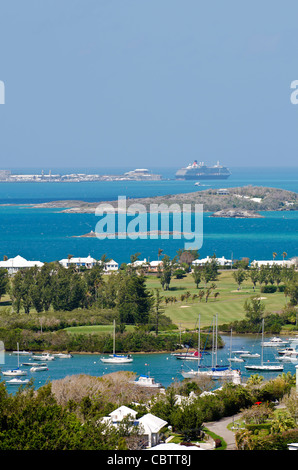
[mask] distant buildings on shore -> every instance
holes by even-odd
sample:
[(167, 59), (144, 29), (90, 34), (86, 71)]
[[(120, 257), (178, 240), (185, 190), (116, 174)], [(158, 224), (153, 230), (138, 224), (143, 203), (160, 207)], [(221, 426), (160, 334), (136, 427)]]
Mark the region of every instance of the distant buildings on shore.
[(107, 175), (93, 174), (75, 173), (62, 175), (60, 174), (52, 174), (51, 170), (47, 175), (43, 170), (40, 174), (12, 174), (10, 170), (0, 170), (0, 182), (72, 182), (79, 182), (102, 181), (126, 181), (135, 180), (144, 181), (161, 180), (163, 175), (153, 174), (147, 169), (136, 169), (119, 175)]
[[(103, 272), (106, 274), (117, 272), (120, 268), (118, 262), (112, 259), (110, 259), (105, 261), (97, 260), (89, 255), (86, 257), (76, 257), (70, 256), (59, 261), (62, 266), (66, 268), (73, 266), (79, 269), (83, 268), (90, 269), (97, 264), (103, 264)], [(15, 274), (22, 269), (31, 268), (35, 266), (41, 267), (45, 264), (40, 261), (29, 261), (18, 254), (16, 257), (7, 259), (0, 261), (0, 269), (3, 268), (7, 270), (9, 275)], [(145, 259), (143, 260), (138, 260), (132, 263), (127, 263), (127, 265), (143, 271), (145, 273), (157, 274), (160, 268), (162, 270), (162, 260), (158, 260), (150, 261)], [(293, 266), (298, 267), (298, 257), (287, 260), (255, 260), (250, 263), (250, 267), (256, 267), (267, 266), (271, 267), (274, 265), (289, 267)], [(219, 268), (233, 267), (233, 260), (224, 258), (226, 257), (215, 258), (207, 256), (206, 258), (201, 259), (197, 259), (192, 262), (192, 267), (199, 266), (203, 266), (213, 260), (215, 260)]]

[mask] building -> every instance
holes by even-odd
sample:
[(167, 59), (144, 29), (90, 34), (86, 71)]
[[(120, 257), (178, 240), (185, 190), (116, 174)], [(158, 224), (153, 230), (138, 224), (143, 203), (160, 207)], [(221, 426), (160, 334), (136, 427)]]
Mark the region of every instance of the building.
[(148, 413), (139, 419), (136, 420), (137, 412), (125, 406), (121, 406), (108, 415), (108, 416), (101, 419), (101, 422), (112, 425), (117, 427), (120, 422), (125, 418), (130, 419), (132, 426), (139, 425), (141, 434), (144, 438), (145, 444), (148, 448), (159, 444), (160, 440), (160, 432), (167, 424), (167, 422), (155, 416), (150, 413)]
[(233, 262), (229, 259), (227, 259), (223, 256), (219, 258), (214, 258), (208, 256), (206, 258), (202, 259), (197, 259), (192, 262), (192, 266), (203, 266), (207, 263), (210, 263), (214, 259), (219, 267), (222, 267), (227, 266), (231, 267)]
[(294, 258), (290, 260), (255, 260), (251, 262), (251, 267), (257, 267), (266, 266), (271, 267), (274, 265), (284, 267), (288, 267), (295, 266), (296, 264), (296, 262)]
[(60, 260), (59, 263), (66, 268), (70, 267), (71, 266), (82, 267), (86, 267), (87, 269), (91, 269), (96, 263), (97, 265), (97, 260), (93, 258), (89, 255), (88, 257), (71, 257), (64, 259)]
[(29, 261), (19, 255), (16, 256), (16, 257), (5, 260), (0, 262), (0, 268), (8, 269), (7, 270), (9, 275), (12, 275), (18, 272), (19, 270), (29, 268), (36, 266), (38, 267), (42, 267), (44, 263), (43, 263), (39, 261)]
[(112, 259), (104, 263), (104, 272), (107, 273), (118, 271), (119, 266), (117, 262)]

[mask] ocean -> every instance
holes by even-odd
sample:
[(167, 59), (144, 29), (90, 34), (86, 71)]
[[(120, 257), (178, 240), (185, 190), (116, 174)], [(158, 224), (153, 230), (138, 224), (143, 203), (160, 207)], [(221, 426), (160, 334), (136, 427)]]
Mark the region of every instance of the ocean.
[[(57, 200), (83, 200), (89, 202), (115, 200), (120, 196), (128, 198), (184, 193), (211, 188), (225, 188), (250, 185), (280, 188), (297, 192), (298, 180), (298, 168), (231, 168), (232, 176), (226, 181), (206, 181), (199, 187), (195, 186), (193, 181), (178, 181), (174, 179), (175, 169), (151, 168), (151, 172), (163, 174), (163, 181), (133, 182), (126, 181), (75, 183), (0, 183), (0, 259), (4, 256), (13, 257), (19, 254), (29, 260), (37, 260), (48, 262), (65, 258), (70, 254), (76, 257), (84, 257), (90, 255), (99, 260), (104, 253), (120, 264), (129, 262), (131, 254), (140, 253), (139, 259), (156, 260), (159, 249), (171, 257), (175, 256), (180, 248), (184, 248), (184, 239), (132, 239), (121, 240), (117, 239), (77, 238), (79, 236), (94, 231), (99, 218), (92, 214), (68, 214), (56, 209), (35, 209), (30, 205)], [(208, 214), (204, 214), (203, 227), (203, 243), (199, 250), (201, 258), (213, 255), (236, 259), (247, 257), (251, 260), (272, 259), (272, 253), (277, 252), (277, 259), (282, 259), (282, 253), (286, 252), (288, 258), (298, 255), (298, 211), (261, 213), (266, 217), (258, 219), (230, 219), (212, 218)], [(77, 172), (109, 174), (121, 173), (130, 169), (103, 169), (52, 169), (52, 173), (58, 172), (63, 173)], [(15, 169), (13, 173), (40, 173), (41, 169)]]

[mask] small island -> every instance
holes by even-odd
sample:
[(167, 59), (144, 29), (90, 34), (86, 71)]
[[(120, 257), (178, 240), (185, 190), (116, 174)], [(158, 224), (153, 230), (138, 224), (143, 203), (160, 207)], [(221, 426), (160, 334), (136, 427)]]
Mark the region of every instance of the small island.
[[(196, 204), (202, 204), (204, 212), (210, 212), (215, 214), (215, 217), (224, 215), (217, 215), (217, 211), (248, 211), (239, 214), (241, 218), (246, 217), (261, 217), (258, 213), (261, 211), (289, 211), (298, 210), (298, 194), (295, 192), (275, 188), (252, 186), (246, 186), (224, 189), (210, 189), (197, 191), (188, 193), (142, 198), (130, 198), (126, 200), (127, 207), (131, 204), (142, 204), (149, 212), (151, 204), (165, 204), (170, 208), (171, 205), (178, 204), (182, 207), (183, 204), (191, 204), (191, 210), (194, 211)], [(117, 213), (118, 205), (118, 200), (91, 202), (72, 200), (61, 200), (32, 205), (32, 208), (43, 208), (58, 209), (63, 213), (71, 213), (75, 214), (86, 213), (94, 213), (99, 204), (109, 204)], [(237, 217), (231, 213), (228, 217)]]
[(227, 210), (225, 209), (223, 210), (214, 212), (211, 216), (212, 217), (225, 218), (260, 218), (265, 217), (260, 214), (254, 211), (245, 210), (241, 209), (231, 209)]

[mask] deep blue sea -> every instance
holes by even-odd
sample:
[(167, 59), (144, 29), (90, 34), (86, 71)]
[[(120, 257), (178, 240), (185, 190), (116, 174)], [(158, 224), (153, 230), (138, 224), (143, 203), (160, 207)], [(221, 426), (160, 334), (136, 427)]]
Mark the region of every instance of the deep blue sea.
[[(47, 262), (64, 258), (69, 254), (80, 257), (91, 255), (98, 260), (104, 254), (120, 263), (130, 261), (130, 254), (141, 253), (140, 258), (155, 260), (159, 249), (171, 257), (176, 256), (177, 250), (184, 247), (184, 240), (171, 240), (157, 239), (117, 240), (90, 238), (73, 238), (94, 230), (99, 218), (92, 214), (66, 214), (56, 209), (33, 209), (31, 204), (60, 200), (84, 200), (90, 202), (98, 201), (117, 200), (118, 196), (124, 196), (128, 198), (183, 193), (210, 188), (225, 188), (250, 185), (280, 188), (296, 192), (298, 187), (298, 168), (231, 168), (232, 176), (226, 181), (207, 181), (200, 187), (195, 186), (193, 181), (174, 181), (175, 169), (149, 169), (164, 176), (164, 180), (147, 182), (129, 182), (125, 181), (78, 183), (0, 183), (0, 259), (4, 256), (13, 257), (19, 254), (29, 260), (38, 260)], [(199, 251), (201, 258), (215, 254), (219, 257), (238, 259), (245, 257), (252, 259), (272, 259), (272, 253), (277, 252), (277, 259), (282, 259), (282, 253), (286, 252), (288, 258), (298, 255), (298, 212), (264, 212), (265, 218), (255, 219), (230, 219), (210, 218), (208, 214), (204, 214), (203, 231), (203, 244)], [(52, 173), (58, 172), (62, 173), (77, 172), (109, 174), (122, 173), (130, 168), (116, 169), (73, 169), (52, 169)], [(40, 173), (41, 169), (16, 169), (13, 173)]]

